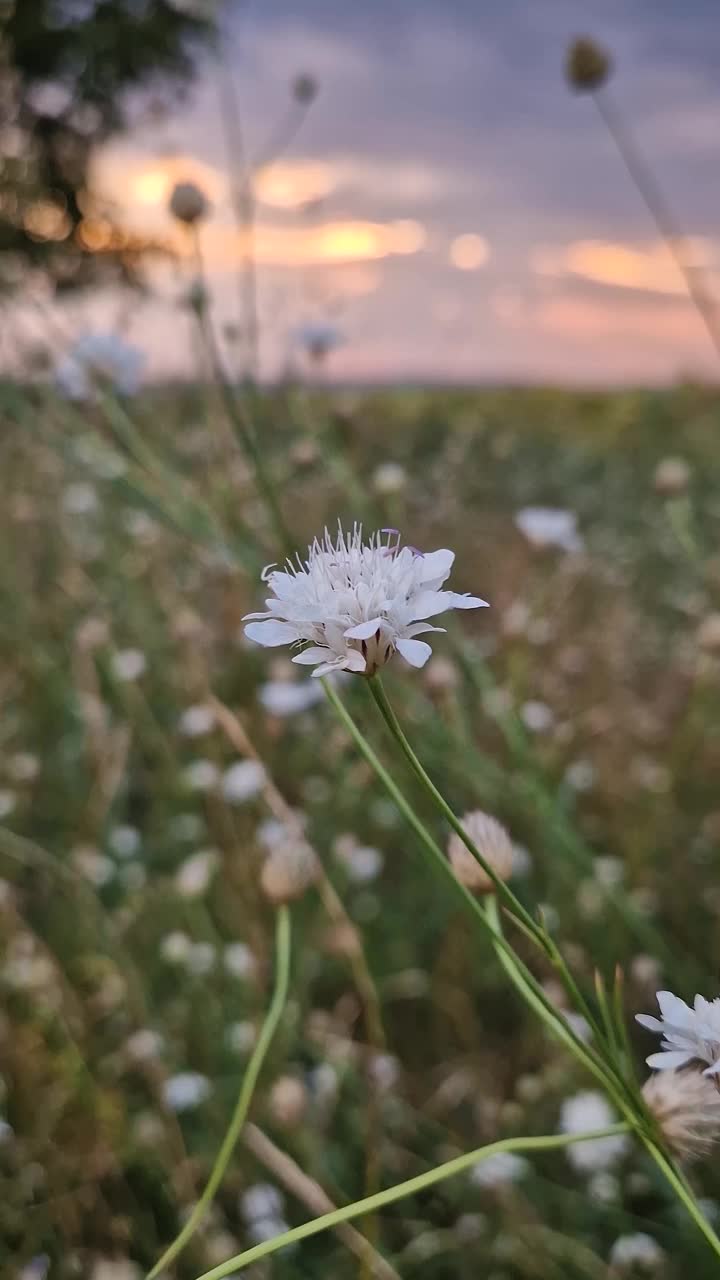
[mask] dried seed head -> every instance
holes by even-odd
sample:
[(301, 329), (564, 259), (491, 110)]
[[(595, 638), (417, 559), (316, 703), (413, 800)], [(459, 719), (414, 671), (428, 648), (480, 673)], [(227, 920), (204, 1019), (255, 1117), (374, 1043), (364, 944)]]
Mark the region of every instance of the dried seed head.
[[(461, 820), (464, 829), (485, 860), (501, 880), (507, 881), (512, 874), (513, 856), (513, 846), (506, 829), (494, 818), (478, 810), (465, 814)], [(493, 881), (466, 846), (458, 834), (453, 832), (449, 839), (447, 849), (450, 862), (457, 877), (468, 889), (480, 894), (492, 892), (494, 888)]]
[(692, 1159), (707, 1153), (720, 1137), (720, 1092), (715, 1081), (695, 1069), (658, 1071), (647, 1080), (641, 1092), (669, 1148), (680, 1158)]
[(683, 458), (670, 456), (661, 460), (655, 471), (653, 481), (655, 491), (662, 496), (672, 497), (681, 495), (686, 492), (690, 481), (691, 473), (687, 462)]
[(319, 873), (319, 865), (315, 854), (308, 844), (300, 839), (288, 839), (275, 846), (268, 855), (263, 865), (260, 880), (262, 889), (266, 897), (276, 905), (292, 901), (300, 897), (317, 880)]
[(609, 54), (593, 40), (587, 37), (581, 37), (572, 42), (568, 50), (566, 60), (566, 76), (571, 87), (579, 92), (590, 92), (599, 88), (607, 81), (612, 69), (612, 61)]
[(304, 1084), (294, 1076), (285, 1075), (278, 1078), (272, 1087), (269, 1099), (269, 1108), (272, 1119), (280, 1127), (284, 1129), (296, 1129), (302, 1121), (307, 1108), (308, 1098), (307, 1090)]
[(209, 203), (203, 191), (193, 182), (182, 182), (175, 185), (171, 194), (169, 205), (170, 211), (176, 219), (188, 225), (193, 225), (207, 215), (209, 208)]
[(292, 89), (293, 96), (298, 103), (302, 105), (308, 105), (316, 98), (318, 91), (318, 85), (316, 80), (310, 74), (299, 74), (293, 82)]

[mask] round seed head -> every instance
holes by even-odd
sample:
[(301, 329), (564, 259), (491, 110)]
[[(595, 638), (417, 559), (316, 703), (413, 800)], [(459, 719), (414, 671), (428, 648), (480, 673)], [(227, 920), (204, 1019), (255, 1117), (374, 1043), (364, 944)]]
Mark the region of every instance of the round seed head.
[[(463, 815), (462, 825), (469, 837), (488, 864), (502, 881), (508, 881), (512, 873), (513, 859), (513, 846), (507, 831), (495, 818), (479, 810)], [(458, 879), (469, 889), (480, 895), (494, 891), (493, 881), (455, 831), (449, 838), (447, 849), (449, 860)]]
[(571, 87), (579, 92), (591, 92), (598, 89), (607, 81), (612, 69), (612, 61), (609, 54), (591, 38), (581, 37), (571, 43), (566, 56), (566, 76)]

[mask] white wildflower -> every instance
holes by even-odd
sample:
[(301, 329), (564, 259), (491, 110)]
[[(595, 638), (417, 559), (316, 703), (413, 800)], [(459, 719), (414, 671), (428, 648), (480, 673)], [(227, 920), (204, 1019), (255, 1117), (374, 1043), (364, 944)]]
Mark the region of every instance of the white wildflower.
[(271, 1218), (280, 1214), (284, 1206), (283, 1196), (276, 1187), (268, 1183), (254, 1184), (242, 1193), (240, 1197), (239, 1206), (241, 1215), (247, 1224), (259, 1219)]
[(643, 1096), (668, 1145), (679, 1157), (690, 1158), (706, 1154), (720, 1137), (720, 1093), (714, 1081), (695, 1069), (675, 1071), (662, 1071), (650, 1077), (642, 1088)]
[(123, 395), (134, 395), (138, 388), (144, 359), (142, 353), (117, 335), (110, 333), (87, 334), (79, 339), (74, 348), (61, 360), (56, 369), (56, 381), (60, 392), (70, 399), (84, 401), (92, 399), (98, 391), (106, 388)]
[(113, 672), (116, 679), (122, 682), (131, 682), (136, 680), (144, 674), (147, 665), (145, 656), (141, 650), (130, 648), (114, 653), (111, 663)]
[(580, 552), (583, 548), (583, 540), (577, 529), (577, 518), (575, 513), (562, 509), (538, 506), (524, 508), (515, 514), (515, 524), (533, 546), (540, 548), (556, 548), (569, 552)]
[(198, 897), (205, 893), (218, 866), (219, 856), (215, 849), (206, 849), (199, 851), (186, 859), (177, 873), (175, 882), (178, 892), (184, 897), (189, 898)]
[(553, 727), (555, 718), (552, 709), (543, 702), (535, 700), (529, 700), (523, 704), (520, 710), (520, 714), (525, 727), (532, 733), (543, 733), (548, 731)]
[(304, 712), (322, 700), (322, 689), (306, 682), (272, 681), (261, 686), (258, 697), (262, 705), (270, 714), (280, 718), (290, 717)]
[(211, 1082), (203, 1074), (192, 1072), (184, 1072), (171, 1077), (164, 1082), (163, 1089), (163, 1095), (165, 1103), (172, 1111), (181, 1112), (195, 1108), (207, 1100), (212, 1090)]
[(177, 964), (185, 963), (192, 948), (192, 940), (183, 932), (178, 930), (172, 932), (164, 937), (160, 945), (161, 957), (170, 963)]
[(509, 1185), (522, 1179), (528, 1172), (530, 1168), (529, 1162), (522, 1156), (512, 1152), (497, 1152), (473, 1166), (469, 1175), (469, 1179), (473, 1185), (482, 1188), (494, 1188)]
[(225, 1042), (232, 1051), (241, 1055), (249, 1054), (254, 1047), (257, 1040), (257, 1030), (254, 1023), (248, 1020), (243, 1020), (229, 1025), (225, 1032)]
[(186, 957), (185, 963), (187, 970), (192, 976), (199, 977), (205, 976), (213, 970), (216, 962), (216, 953), (214, 945), (208, 942), (195, 942), (191, 946)]
[(687, 462), (682, 457), (668, 456), (659, 462), (654, 472), (653, 481), (654, 487), (657, 493), (665, 497), (676, 497), (685, 493), (689, 485), (691, 477), (691, 471)]
[(62, 496), (62, 507), (67, 514), (76, 515), (84, 515), (94, 513), (99, 507), (97, 490), (92, 485), (82, 482), (75, 482), (68, 485), (65, 489)]
[(210, 791), (218, 784), (220, 777), (220, 772), (217, 766), (211, 761), (204, 759), (198, 759), (187, 766), (182, 774), (186, 784), (192, 791)]
[(381, 495), (393, 495), (403, 490), (407, 484), (408, 477), (405, 468), (399, 463), (389, 461), (379, 465), (374, 472), (372, 479), (373, 486), (376, 492)]
[[(560, 1130), (567, 1134), (576, 1134), (607, 1128), (615, 1122), (616, 1118), (604, 1096), (597, 1091), (583, 1091), (564, 1102), (561, 1111)], [(618, 1134), (577, 1143), (565, 1149), (568, 1159), (578, 1170), (589, 1173), (603, 1170), (612, 1165), (623, 1156), (627, 1148), (627, 1135)]]
[(148, 1028), (142, 1028), (131, 1034), (125, 1042), (125, 1051), (134, 1062), (140, 1063), (150, 1061), (159, 1057), (162, 1053), (164, 1046), (163, 1037), (155, 1030)]
[(27, 752), (18, 752), (11, 756), (8, 762), (8, 770), (15, 782), (27, 782), (34, 781), (40, 772), (40, 762), (37, 756)]
[(611, 1266), (620, 1269), (629, 1269), (635, 1267), (646, 1269), (654, 1273), (664, 1260), (665, 1256), (664, 1252), (658, 1243), (646, 1233), (639, 1232), (634, 1234), (619, 1237), (612, 1246), (609, 1259)]
[(121, 858), (130, 858), (139, 852), (141, 844), (141, 837), (139, 832), (135, 827), (125, 824), (119, 824), (111, 828), (108, 837), (108, 845), (112, 852)]
[(661, 1051), (651, 1055), (646, 1060), (648, 1065), (658, 1070), (677, 1069), (695, 1060), (707, 1064), (704, 1075), (718, 1075), (720, 1071), (720, 997), (710, 1001), (696, 994), (693, 1008), (669, 991), (658, 991), (657, 998), (662, 1018), (639, 1014), (635, 1019), (644, 1027), (662, 1036)]
[(262, 764), (254, 760), (241, 760), (230, 766), (222, 776), (222, 792), (226, 801), (231, 804), (241, 804), (259, 794), (266, 784), (266, 773)]
[(286, 571), (268, 567), (263, 575), (273, 594), (266, 602), (268, 612), (248, 615), (245, 634), (266, 647), (309, 643), (292, 661), (316, 667), (312, 675), (321, 676), (338, 669), (371, 676), (397, 652), (412, 666), (422, 668), (432, 653), (429, 645), (415, 638), (420, 634), (439, 630), (424, 620), (452, 608), (479, 608), (487, 603), (475, 597), (439, 590), (450, 574), (455, 554), (445, 549), (422, 555), (410, 547), (401, 547), (399, 534), (392, 529), (376, 533), (363, 545), (361, 528), (356, 525), (348, 536), (340, 530), (334, 543), (326, 529), (323, 541), (314, 540), (304, 565), (298, 560), (297, 567), (288, 561)]
[(236, 942), (226, 946), (223, 953), (223, 962), (226, 972), (237, 979), (243, 980), (252, 978), (255, 974), (257, 969), (257, 963), (254, 953), (246, 943)]
[(382, 853), (374, 847), (370, 846), (356, 845), (347, 857), (346, 864), (349, 877), (354, 883), (367, 883), (372, 881), (383, 871), (384, 861)]
[(15, 793), (8, 789), (2, 789), (0, 792), (0, 820), (6, 817), (16, 808), (16, 798)]
[(215, 725), (215, 714), (212, 708), (206, 704), (195, 704), (186, 708), (180, 717), (178, 727), (181, 734), (188, 737), (197, 737), (207, 734)]

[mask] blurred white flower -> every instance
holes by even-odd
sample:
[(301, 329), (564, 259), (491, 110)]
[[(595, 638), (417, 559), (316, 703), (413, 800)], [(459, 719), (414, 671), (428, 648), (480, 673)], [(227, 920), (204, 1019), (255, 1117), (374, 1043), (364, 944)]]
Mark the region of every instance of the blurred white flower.
[(661, 1051), (646, 1058), (647, 1065), (659, 1070), (676, 1069), (694, 1061), (707, 1063), (704, 1075), (713, 1076), (720, 1074), (720, 997), (710, 1001), (696, 993), (693, 1009), (670, 991), (658, 991), (657, 998), (662, 1018), (640, 1014), (635, 1016), (640, 1025), (662, 1036)]
[(111, 663), (113, 673), (116, 679), (122, 682), (131, 682), (137, 680), (144, 674), (147, 664), (143, 651), (133, 648), (118, 651), (112, 656)]
[(378, 1089), (384, 1091), (393, 1088), (399, 1079), (400, 1075), (400, 1066), (397, 1058), (393, 1055), (385, 1053), (375, 1053), (368, 1061), (368, 1075)]
[(246, 1020), (230, 1024), (225, 1030), (225, 1042), (231, 1050), (239, 1054), (244, 1055), (251, 1052), (257, 1040), (257, 1030), (253, 1022)]
[(133, 826), (125, 824), (118, 824), (110, 829), (108, 836), (108, 845), (112, 852), (121, 858), (130, 858), (139, 852), (141, 844), (140, 832)]
[(185, 737), (196, 737), (204, 735), (211, 731), (215, 724), (216, 717), (213, 708), (206, 704), (195, 704), (185, 709), (181, 715), (178, 724), (179, 732)]
[(216, 953), (214, 945), (208, 942), (195, 942), (190, 947), (185, 960), (185, 965), (188, 972), (195, 977), (205, 976), (214, 969), (216, 961)]
[(280, 681), (272, 681), (261, 686), (258, 696), (263, 707), (272, 715), (282, 718), (302, 713), (323, 700), (323, 693), (319, 687), (306, 682)]
[(241, 760), (228, 767), (222, 776), (222, 793), (227, 802), (231, 804), (241, 804), (259, 794), (263, 789), (267, 780), (266, 772), (262, 764), (254, 760)]
[(256, 1218), (247, 1226), (247, 1233), (250, 1240), (257, 1245), (272, 1239), (279, 1235), (283, 1234), (289, 1230), (289, 1224), (283, 1219), (279, 1217)]
[(0, 1145), (9, 1141), (14, 1137), (14, 1132), (10, 1124), (2, 1118), (0, 1118)]
[(530, 1169), (529, 1163), (523, 1156), (510, 1152), (497, 1152), (473, 1166), (469, 1174), (469, 1180), (475, 1186), (483, 1188), (492, 1188), (511, 1184), (525, 1177)]
[(630, 1269), (637, 1267), (654, 1272), (663, 1263), (665, 1256), (663, 1249), (652, 1237), (645, 1233), (640, 1232), (620, 1237), (613, 1244), (609, 1258), (611, 1266), (621, 1269)]
[(555, 723), (555, 718), (552, 709), (544, 703), (536, 700), (529, 700), (523, 704), (520, 710), (520, 716), (526, 728), (532, 733), (543, 733), (549, 731)]
[(240, 1196), (239, 1207), (241, 1215), (245, 1222), (249, 1224), (256, 1220), (271, 1218), (279, 1215), (284, 1207), (284, 1199), (281, 1193), (274, 1185), (267, 1183), (257, 1183), (246, 1189)]
[(94, 1261), (89, 1274), (89, 1280), (140, 1280), (141, 1272), (139, 1265), (128, 1259), (108, 1258), (99, 1258)]
[(22, 1268), (18, 1273), (18, 1280), (46, 1280), (50, 1267), (50, 1259), (48, 1255), (42, 1254), (34, 1257), (26, 1264)]
[(181, 1112), (192, 1109), (202, 1104), (210, 1096), (212, 1089), (210, 1081), (203, 1074), (192, 1072), (183, 1072), (169, 1078), (163, 1083), (163, 1095), (166, 1105), (175, 1112)]
[(526, 507), (517, 512), (515, 518), (516, 525), (532, 545), (539, 548), (555, 547), (568, 552), (580, 552), (584, 545), (582, 538), (577, 529), (577, 517), (573, 512), (557, 508), (543, 507)]
[(64, 490), (62, 497), (62, 507), (66, 513), (74, 515), (82, 515), (94, 513), (99, 507), (97, 490), (90, 483), (76, 482), (68, 485)]
[(156, 1030), (144, 1028), (132, 1033), (125, 1043), (125, 1051), (132, 1060), (139, 1063), (153, 1060), (160, 1056), (164, 1047), (163, 1038)]
[[(561, 1110), (560, 1127), (563, 1133), (574, 1134), (607, 1128), (616, 1122), (616, 1117), (604, 1096), (597, 1091), (583, 1091), (564, 1102)], [(567, 1158), (579, 1171), (590, 1173), (601, 1171), (613, 1165), (624, 1155), (628, 1145), (627, 1135), (618, 1134), (574, 1144), (566, 1149)]]
[(383, 854), (377, 849), (371, 846), (355, 845), (345, 860), (349, 878), (356, 883), (368, 883), (374, 880), (382, 871), (384, 864)]
[(197, 852), (184, 861), (176, 874), (175, 881), (177, 891), (184, 897), (189, 898), (198, 897), (205, 893), (216, 870), (219, 862), (219, 853), (213, 849), (205, 849)]
[(74, 867), (94, 885), (99, 888), (108, 883), (114, 876), (116, 869), (112, 860), (101, 853), (94, 846), (78, 846), (72, 852), (72, 860)]
[(669, 456), (659, 462), (654, 473), (653, 482), (656, 492), (662, 496), (669, 497), (676, 497), (682, 494), (687, 490), (691, 477), (690, 467), (684, 458)]
[(592, 762), (581, 759), (570, 764), (565, 773), (565, 782), (575, 790), (583, 793), (592, 789), (596, 780), (596, 772)]
[(193, 791), (207, 791), (212, 789), (219, 783), (220, 772), (217, 766), (211, 761), (204, 759), (199, 759), (189, 764), (183, 772), (183, 777), (186, 784)]
[(37, 756), (27, 752), (18, 752), (10, 757), (8, 763), (8, 770), (13, 779), (17, 782), (26, 782), (33, 781), (38, 775), (40, 768), (40, 762)]
[(392, 495), (402, 491), (406, 487), (408, 479), (407, 472), (401, 464), (390, 461), (379, 465), (373, 474), (372, 483), (377, 494), (384, 495)]
[(252, 978), (257, 970), (257, 961), (251, 948), (242, 942), (236, 942), (227, 945), (224, 949), (223, 956), (223, 962), (226, 972), (232, 976), (241, 980)]
[(82, 336), (74, 347), (57, 365), (55, 373), (58, 390), (69, 399), (83, 401), (93, 399), (100, 390), (108, 389), (122, 395), (132, 396), (138, 390), (144, 358), (142, 352), (115, 334), (109, 333), (97, 333)]
[(423, 555), (409, 547), (401, 547), (397, 531), (377, 532), (363, 545), (361, 527), (355, 525), (350, 535), (339, 531), (334, 543), (326, 529), (323, 539), (312, 543), (304, 566), (297, 567), (288, 560), (286, 571), (268, 567), (262, 576), (273, 594), (266, 602), (268, 612), (247, 615), (246, 636), (264, 646), (273, 647), (310, 642), (292, 661), (315, 666), (314, 677), (342, 669), (371, 676), (398, 651), (410, 665), (422, 668), (432, 653), (429, 645), (417, 639), (418, 634), (439, 630), (423, 620), (448, 610), (482, 607), (487, 603), (475, 597), (439, 590), (450, 574), (455, 554), (446, 549)]
[(16, 808), (16, 798), (15, 793), (7, 789), (0, 789), (0, 819), (7, 817)]
[(188, 935), (181, 931), (173, 931), (164, 938), (160, 945), (161, 956), (170, 963), (182, 964), (186, 961), (192, 947), (192, 942)]

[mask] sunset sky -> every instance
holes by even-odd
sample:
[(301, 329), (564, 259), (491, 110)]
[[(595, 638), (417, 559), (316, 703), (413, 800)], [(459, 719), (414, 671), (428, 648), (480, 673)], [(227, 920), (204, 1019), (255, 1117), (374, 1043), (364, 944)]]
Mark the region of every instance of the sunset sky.
[[(682, 374), (715, 373), (716, 357), (683, 285), (589, 98), (570, 93), (563, 79), (563, 57), (569, 38), (589, 32), (612, 51), (617, 69), (610, 90), (692, 243), (692, 255), (720, 296), (720, 104), (717, 9), (711, 0), (588, 0), (486, 0), (366, 0), (360, 5), (327, 0), (229, 0), (224, 21), (226, 55), (235, 77), (250, 155), (260, 155), (290, 107), (290, 84), (298, 72), (312, 73), (321, 88), (298, 135), (278, 162), (260, 173), (256, 188), (264, 370), (270, 375), (285, 364), (299, 325), (328, 320), (342, 332), (344, 343), (329, 357), (328, 376), (349, 380), (553, 380), (580, 382), (666, 381)], [(159, 123), (139, 103), (133, 132), (98, 159), (98, 180), (132, 227), (172, 232), (164, 206), (173, 183), (188, 176), (205, 187), (215, 207), (202, 235), (218, 321), (237, 321), (239, 238), (229, 204), (229, 160), (219, 99), (217, 67), (203, 64), (188, 104)], [(160, 298), (129, 305), (104, 299), (92, 308), (94, 321), (114, 322), (148, 350), (153, 374), (187, 373), (193, 350), (189, 319), (176, 308), (183, 270), (175, 266), (154, 278)]]

